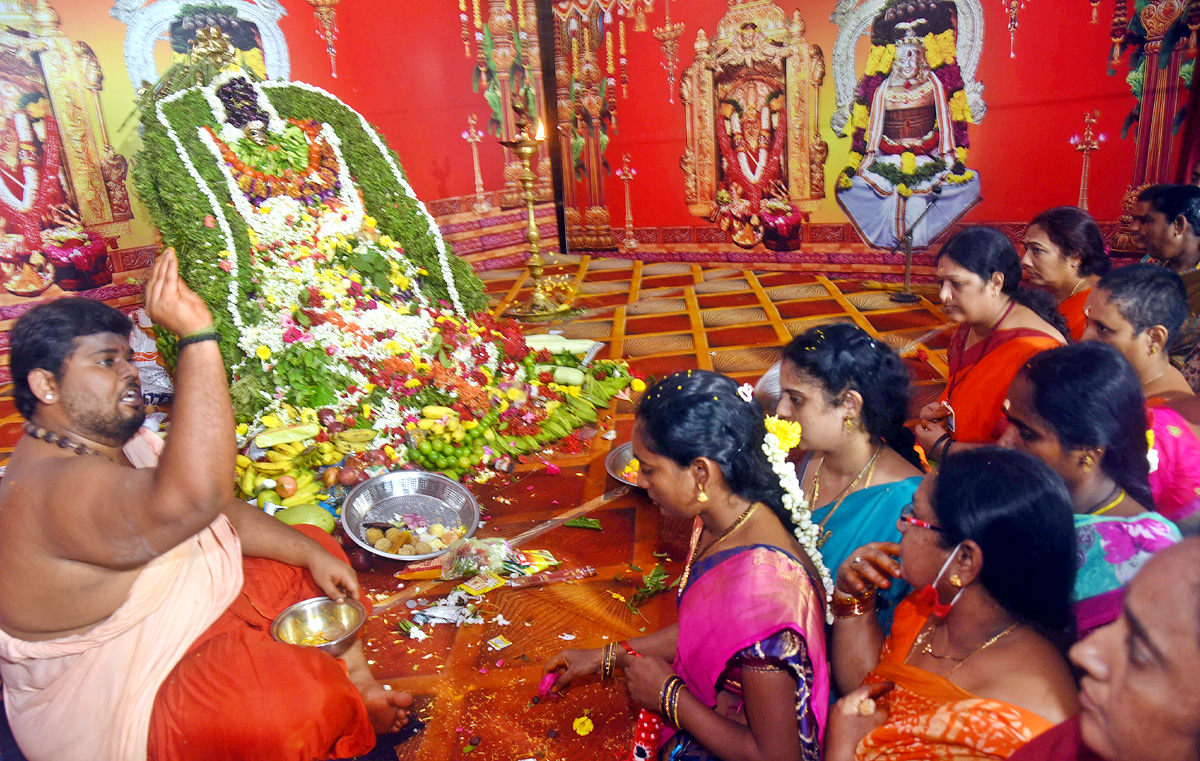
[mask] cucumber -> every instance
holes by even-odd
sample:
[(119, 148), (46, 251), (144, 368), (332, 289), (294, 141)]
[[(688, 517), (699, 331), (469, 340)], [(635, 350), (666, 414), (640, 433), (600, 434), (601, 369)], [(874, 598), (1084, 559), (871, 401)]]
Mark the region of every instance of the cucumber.
[(546, 349), (553, 353), (568, 352), (575, 354), (585, 354), (590, 351), (596, 342), (589, 339), (568, 339), (558, 335), (542, 334), (533, 334), (524, 336), (527, 345), (535, 352)]

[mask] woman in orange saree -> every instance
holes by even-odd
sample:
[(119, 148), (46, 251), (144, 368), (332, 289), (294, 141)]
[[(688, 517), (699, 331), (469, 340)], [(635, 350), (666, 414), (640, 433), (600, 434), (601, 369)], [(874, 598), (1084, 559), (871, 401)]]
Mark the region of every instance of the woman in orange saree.
[[(903, 537), (900, 544), (874, 543), (863, 546), (839, 568), (832, 607), (835, 614), (832, 661), (836, 683), (846, 694), (831, 713), (826, 730), (825, 761), (904, 761), (952, 759), (1004, 760), (1027, 741), (1078, 711), (1075, 687), (1061, 650), (1073, 631), (1069, 601), (1075, 574), (1075, 535), (1069, 498), (1061, 480), (1044, 463), (1024, 453), (985, 446), (956, 453), (925, 479), (901, 519)], [(893, 627), (886, 639), (872, 614), (877, 589), (889, 587), (899, 577), (918, 589), (897, 608)]]
[(1026, 361), (1038, 352), (1065, 344), (1066, 324), (1045, 293), (1020, 290), (1021, 263), (1014, 246), (1000, 231), (985, 227), (969, 227), (950, 239), (939, 251), (937, 265), (941, 299), (948, 318), (960, 324), (953, 336), (947, 353), (951, 376), (940, 399), (921, 410), (921, 421), (913, 432), (929, 459), (941, 460), (954, 444), (988, 444), (996, 442), (1003, 431), (1002, 403), (1009, 383)]
[(1058, 304), (1058, 310), (1066, 320), (1072, 342), (1081, 340), (1086, 324), (1084, 309), (1088, 294), (1099, 279), (1112, 268), (1100, 228), (1089, 214), (1078, 207), (1063, 206), (1047, 210), (1036, 216), (1029, 225), (1023, 240), (1025, 252), (1021, 259), (1024, 275), (1029, 283), (1050, 293)]

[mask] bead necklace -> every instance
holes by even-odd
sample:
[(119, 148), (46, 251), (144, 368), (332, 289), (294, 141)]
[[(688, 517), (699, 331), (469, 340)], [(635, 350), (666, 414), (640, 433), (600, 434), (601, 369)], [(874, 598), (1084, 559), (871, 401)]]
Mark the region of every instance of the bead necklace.
[[(751, 515), (760, 503), (754, 502), (712, 542), (708, 545), (706, 552), (714, 547), (748, 520)], [(679, 588), (681, 592), (685, 589), (693, 566), (697, 560), (700, 553), (700, 542), (698, 537), (680, 580)]]
[(939, 660), (949, 660), (958, 662), (947, 675), (952, 674), (964, 664), (969, 658), (994, 644), (1020, 626), (1021, 622), (1014, 622), (1003, 630), (978, 645), (961, 658), (948, 655), (939, 655), (933, 652), (932, 645), (932, 634), (938, 627), (932, 627), (919, 637), (915, 646), (920, 652)]
[(24, 431), (29, 435), (50, 444), (54, 444), (63, 449), (73, 449), (77, 455), (92, 455), (102, 457), (111, 461), (111, 457), (84, 444), (76, 442), (66, 436), (35, 425), (29, 421), (25, 421), (22, 426)]
[[(878, 458), (883, 448), (882, 443), (875, 450), (871, 458), (850, 483), (836, 498), (832, 508), (819, 525), (820, 534), (817, 540), (817, 546), (819, 550), (831, 536), (832, 531), (825, 531), (825, 526), (833, 516), (847, 496), (854, 491), (858, 483), (865, 475), (866, 479), (863, 484), (863, 488), (867, 488), (872, 478)], [(814, 474), (813, 487), (809, 502), (813, 509), (818, 509), (819, 483), (820, 474), (825, 460), (823, 456)]]

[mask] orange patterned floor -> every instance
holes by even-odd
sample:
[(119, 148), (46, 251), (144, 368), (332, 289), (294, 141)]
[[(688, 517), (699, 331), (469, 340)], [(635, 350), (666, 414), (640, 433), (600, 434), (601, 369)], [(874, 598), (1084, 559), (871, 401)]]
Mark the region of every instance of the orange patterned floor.
[[(398, 748), (398, 758), (425, 761), (460, 759), (499, 761), (575, 759), (618, 761), (629, 752), (635, 713), (619, 684), (585, 681), (572, 688), (563, 699), (533, 701), (543, 662), (564, 647), (596, 647), (670, 624), (676, 613), (670, 592), (650, 599), (636, 616), (616, 595), (629, 600), (642, 576), (661, 562), (673, 580), (681, 571), (687, 548), (688, 526), (663, 520), (642, 493), (634, 491), (596, 510), (602, 531), (561, 527), (533, 542), (529, 548), (551, 550), (566, 568), (594, 565), (598, 574), (584, 581), (520, 590), (502, 589), (486, 594), (485, 624), (453, 628), (446, 624), (426, 629), (431, 638), (418, 643), (398, 631), (399, 621), (412, 615), (407, 601), (438, 599), (451, 589), (447, 582), (398, 582), (392, 575), (402, 566), (386, 563), (361, 578), (382, 606), (366, 627), (368, 657), (377, 675), (396, 688), (415, 692), (426, 730)], [(895, 306), (883, 292), (809, 273), (704, 268), (689, 264), (552, 256), (546, 272), (568, 280), (581, 316), (551, 329), (604, 342), (609, 356), (622, 356), (647, 374), (659, 376), (684, 368), (714, 369), (751, 382), (776, 360), (780, 345), (808, 327), (835, 321), (852, 321), (878, 338), (907, 353), (916, 384), (914, 407), (939, 394), (945, 378), (946, 320), (939, 307), (923, 299), (916, 307)], [(511, 537), (557, 513), (602, 495), (617, 484), (604, 473), (603, 458), (610, 447), (629, 439), (633, 408), (625, 401), (601, 418), (601, 426), (618, 431), (614, 443), (596, 436), (589, 454), (555, 461), (556, 475), (536, 460), (521, 466), (516, 473), (475, 490), (486, 517), (478, 537)], [(528, 272), (521, 270), (493, 270), (482, 274), (496, 314), (528, 295)], [(12, 450), (21, 423), (7, 395), (0, 399), (0, 455)], [(596, 728), (584, 738), (572, 731), (572, 720), (587, 713)], [(499, 635), (513, 644), (497, 652), (485, 644)]]

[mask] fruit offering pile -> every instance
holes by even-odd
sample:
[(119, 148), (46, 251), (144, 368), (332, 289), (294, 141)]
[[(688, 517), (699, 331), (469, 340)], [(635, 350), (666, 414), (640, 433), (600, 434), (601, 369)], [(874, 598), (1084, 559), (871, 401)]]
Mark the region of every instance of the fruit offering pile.
[[(482, 400), (475, 406), (460, 399), (448, 405), (432, 404), (402, 412), (402, 425), (386, 427), (367, 409), (338, 412), (331, 408), (296, 408), (284, 403), (279, 414), (262, 417), (260, 427), (239, 426), (243, 447), (238, 459), (238, 488), (242, 497), (287, 522), (313, 523), (331, 531), (338, 508), (348, 489), (372, 476), (402, 467), (435, 471), (455, 481), (486, 480), (497, 472), (510, 472), (516, 459), (540, 451), (579, 452), (585, 445), (578, 432), (598, 421), (597, 407), (607, 407), (616, 395), (644, 389), (644, 382), (633, 376), (624, 361), (598, 360), (586, 365), (568, 350), (554, 354), (545, 348), (529, 352), (508, 380), (493, 379), (478, 388)], [(440, 537), (416, 538), (410, 535), (407, 542), (389, 544), (391, 554), (417, 554), (418, 543)], [(577, 349), (578, 345), (558, 345), (554, 348)]]

